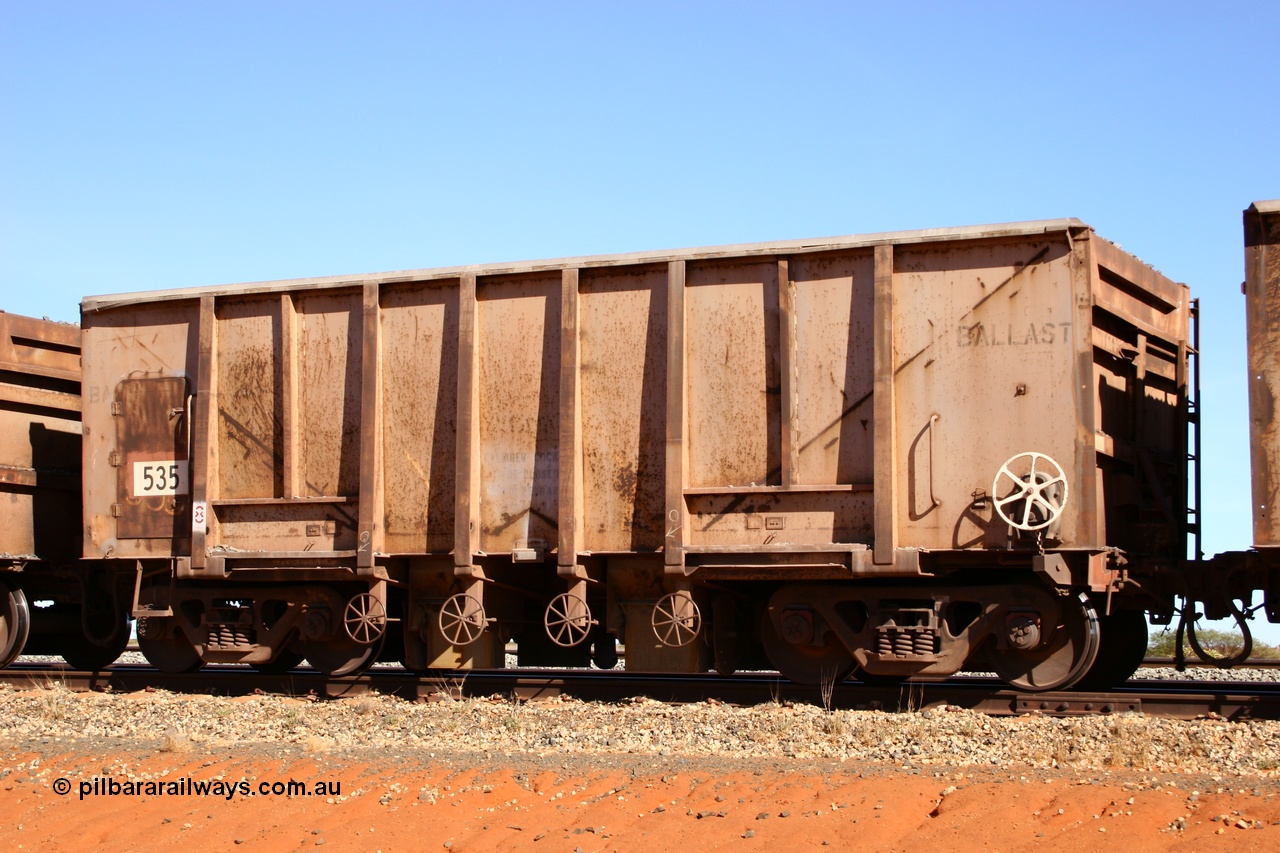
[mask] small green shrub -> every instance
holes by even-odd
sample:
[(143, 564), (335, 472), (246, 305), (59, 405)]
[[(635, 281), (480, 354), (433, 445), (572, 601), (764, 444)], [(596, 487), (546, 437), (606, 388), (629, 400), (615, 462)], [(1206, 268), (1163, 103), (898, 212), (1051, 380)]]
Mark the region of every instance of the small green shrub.
[[(1237, 631), (1231, 631), (1206, 628), (1197, 631), (1197, 638), (1206, 652), (1221, 657), (1231, 657), (1242, 648), (1243, 636)], [(1147, 656), (1153, 658), (1171, 658), (1175, 657), (1176, 627), (1171, 626), (1161, 630), (1153, 630), (1149, 637)], [(1273, 646), (1260, 641), (1255, 638), (1250, 659), (1280, 659), (1280, 647)], [(1185, 636), (1183, 642), (1185, 657), (1189, 660), (1195, 660), (1196, 656)]]

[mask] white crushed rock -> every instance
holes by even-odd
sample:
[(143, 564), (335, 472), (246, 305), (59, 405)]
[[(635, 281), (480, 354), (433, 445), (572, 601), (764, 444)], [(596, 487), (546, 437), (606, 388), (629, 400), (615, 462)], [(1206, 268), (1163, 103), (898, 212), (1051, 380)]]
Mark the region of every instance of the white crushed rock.
[(673, 706), (642, 698), (622, 703), (588, 703), (568, 698), (524, 704), (501, 698), (415, 702), (374, 694), (349, 699), (316, 701), (267, 695), (232, 698), (153, 692), (126, 694), (77, 694), (55, 683), (44, 689), (22, 690), (0, 685), (0, 737), (8, 741), (97, 740), (155, 741), (162, 750), (242, 744), (294, 744), (313, 753), (372, 747), (424, 754), (470, 752), (541, 757), (579, 755), (700, 756), (767, 759), (792, 758), (880, 762), (910, 769), (943, 766), (1117, 769), (1280, 778), (1280, 722), (1207, 720), (1181, 721), (1132, 714), (1083, 718), (992, 717), (959, 708), (931, 709), (917, 714), (846, 710), (827, 712), (816, 706), (772, 703), (753, 707), (735, 707), (713, 702)]
[(1139, 668), (1132, 680), (1208, 681), (1225, 682), (1271, 682), (1280, 681), (1280, 667), (1256, 667), (1240, 666), (1228, 669), (1209, 667), (1199, 667), (1189, 666), (1184, 672), (1178, 672), (1174, 667), (1159, 667)]

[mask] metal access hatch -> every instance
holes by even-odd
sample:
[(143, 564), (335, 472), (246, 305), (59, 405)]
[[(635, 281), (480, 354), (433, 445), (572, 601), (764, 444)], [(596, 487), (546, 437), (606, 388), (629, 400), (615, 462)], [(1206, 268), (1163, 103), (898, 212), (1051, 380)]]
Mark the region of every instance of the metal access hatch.
[(112, 406), (117, 435), (117, 449), (112, 455), (112, 462), (117, 468), (117, 500), (112, 508), (119, 538), (189, 538), (191, 527), (189, 509), (189, 415), (190, 399), (185, 378), (132, 378), (119, 383)]

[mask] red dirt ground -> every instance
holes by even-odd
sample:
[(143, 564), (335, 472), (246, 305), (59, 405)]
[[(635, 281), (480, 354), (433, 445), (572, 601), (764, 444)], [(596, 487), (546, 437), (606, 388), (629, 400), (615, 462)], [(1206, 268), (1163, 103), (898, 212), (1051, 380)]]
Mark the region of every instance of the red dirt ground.
[[(787, 851), (827, 849), (989, 851), (1280, 850), (1280, 787), (1274, 780), (1178, 778), (1119, 774), (1080, 774), (931, 768), (916, 775), (888, 767), (858, 767), (850, 763), (775, 765), (756, 771), (740, 763), (672, 758), (665, 767), (613, 755), (595, 764), (516, 758), (449, 758), (354, 756), (240, 750), (236, 757), (223, 753), (90, 750), (49, 745), (0, 750), (0, 767), (11, 770), (0, 781), (0, 835), (7, 850), (144, 850), (186, 844), (203, 851), (284, 850), (322, 846), (327, 850), (564, 851)], [(340, 796), (206, 796), (153, 793), (79, 796), (82, 782), (92, 786), (94, 778), (172, 783), (182, 779), (258, 785), (290, 780), (341, 784)], [(54, 793), (57, 778), (71, 783), (68, 795)], [(1169, 828), (1182, 818), (1186, 829)]]

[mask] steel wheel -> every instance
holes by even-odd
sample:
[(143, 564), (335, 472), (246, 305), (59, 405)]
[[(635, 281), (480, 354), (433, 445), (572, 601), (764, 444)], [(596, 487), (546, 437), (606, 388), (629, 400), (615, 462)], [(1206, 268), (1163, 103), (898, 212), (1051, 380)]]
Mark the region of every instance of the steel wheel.
[(354, 596), (348, 603), (344, 611), (343, 623), (345, 632), (350, 639), (360, 644), (370, 644), (382, 638), (386, 630), (387, 616), (385, 608), (380, 600), (372, 594), (365, 592)]
[(730, 594), (722, 594), (713, 599), (711, 629), (715, 671), (721, 675), (732, 676), (738, 669), (740, 664), (742, 639), (740, 635), (740, 625), (741, 619), (735, 599)]
[(547, 634), (554, 643), (565, 648), (579, 645), (586, 639), (594, 622), (587, 602), (579, 596), (568, 593), (563, 593), (553, 598), (544, 613), (544, 624)]
[(27, 640), (30, 628), (30, 610), (24, 593), (19, 589), (9, 589), (0, 583), (0, 669), (7, 667), (21, 654)]
[(1100, 646), (1096, 660), (1085, 675), (1074, 685), (1075, 689), (1097, 691), (1106, 690), (1124, 683), (1136, 672), (1146, 655), (1148, 638), (1147, 622), (1144, 611), (1117, 611), (1108, 616), (1100, 616)]
[(617, 667), (619, 659), (616, 637), (611, 634), (600, 632), (594, 636), (591, 651), (591, 662), (597, 668), (603, 670), (611, 670)]
[(772, 618), (766, 612), (761, 629), (761, 639), (766, 653), (770, 661), (785, 678), (798, 684), (809, 685), (836, 684), (844, 681), (856, 670), (856, 662), (851, 652), (830, 632), (825, 633), (819, 646), (812, 643), (793, 644), (783, 639), (774, 626)]
[(441, 608), (437, 620), (440, 631), (447, 641), (455, 647), (468, 645), (478, 640), (488, 624), (482, 601), (470, 595), (459, 593), (448, 598)]
[(327, 675), (342, 676), (358, 674), (375, 662), (382, 647), (385, 633), (371, 644), (359, 643), (344, 636), (325, 641), (311, 641), (303, 643), (301, 650), (308, 662), (317, 670)]
[(296, 668), (304, 661), (305, 657), (301, 652), (286, 648), (278, 653), (273, 659), (266, 663), (254, 664), (253, 668), (258, 672), (265, 674), (277, 675), (286, 673)]
[(1060, 599), (1060, 616), (1050, 635), (1047, 624), (1038, 629), (1049, 637), (1032, 649), (997, 648), (993, 637), (987, 646), (988, 662), (994, 672), (1005, 682), (1018, 689), (1035, 692), (1067, 688), (1082, 678), (1096, 660), (1100, 645), (1100, 630), (1097, 612), (1084, 594)]
[(127, 647), (130, 636), (126, 619), (121, 619), (118, 628), (106, 642), (100, 645), (82, 634), (69, 635), (61, 639), (58, 646), (58, 654), (75, 670), (92, 672), (100, 670), (114, 663)]
[(677, 591), (666, 595), (656, 603), (651, 615), (651, 625), (657, 638), (665, 647), (683, 647), (694, 641), (701, 630), (701, 615), (697, 604), (687, 592)]
[(138, 620), (138, 643), (140, 651), (151, 665), (168, 674), (178, 674), (198, 671), (204, 663), (196, 649), (187, 639), (174, 617), (145, 617)]

